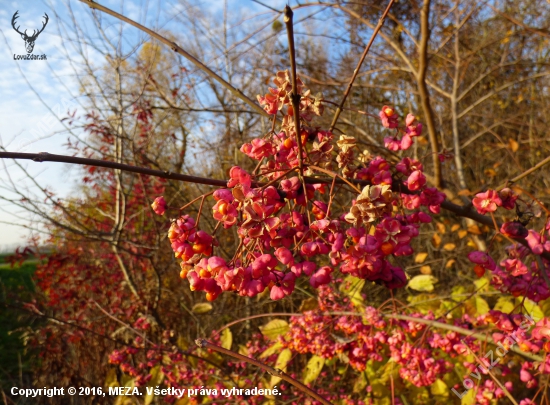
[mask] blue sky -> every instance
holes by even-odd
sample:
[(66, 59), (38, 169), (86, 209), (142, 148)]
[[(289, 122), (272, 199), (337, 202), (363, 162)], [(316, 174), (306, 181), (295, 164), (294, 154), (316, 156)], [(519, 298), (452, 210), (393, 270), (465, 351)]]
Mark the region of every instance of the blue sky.
[[(77, 37), (73, 33), (60, 30), (58, 22), (69, 20), (68, 6), (70, 6), (83, 30), (87, 30), (91, 18), (89, 7), (77, 1), (54, 1), (32, 0), (7, 1), (3, 0), (0, 5), (0, 40), (2, 44), (0, 58), (0, 143), (7, 151), (68, 153), (63, 145), (67, 140), (68, 135), (59, 119), (65, 116), (67, 110), (79, 109), (79, 87), (74, 77), (75, 71), (63, 48)], [(182, 15), (187, 11), (178, 0), (152, 2), (146, 1), (118, 1), (103, 0), (98, 2), (150, 27), (160, 27), (176, 32), (184, 30)], [(20, 162), (42, 187), (46, 186), (60, 196), (68, 195), (75, 188), (77, 170), (73, 167), (57, 163)], [(25, 224), (33, 218), (12, 204), (0, 200), (0, 250), (23, 244), (29, 233), (25, 228), (7, 224), (12, 223)], [(228, 0), (228, 12), (230, 21), (242, 20), (250, 32), (275, 17), (271, 11), (250, 0)], [(47, 55), (47, 61), (30, 61), (14, 60), (14, 54), (26, 54), (23, 39), (11, 26), (11, 20), (15, 11), (19, 11), (18, 25), (30, 32), (41, 27), (45, 12), (49, 15), (49, 23), (36, 40), (33, 55)], [(34, 186), (11, 161), (0, 161), (0, 195), (9, 195), (5, 188), (12, 181), (19, 186), (32, 191)], [(222, 20), (224, 0), (202, 0), (193, 2), (210, 18)], [(128, 45), (148, 37), (132, 27), (123, 26)], [(267, 0), (263, 2), (281, 10), (287, 2), (282, 0)], [(89, 48), (90, 59), (102, 63), (100, 54)], [(118, 29), (117, 22), (109, 16), (102, 15), (104, 19)], [(297, 19), (306, 11), (299, 10), (296, 14)], [(78, 57), (73, 60), (78, 68)]]

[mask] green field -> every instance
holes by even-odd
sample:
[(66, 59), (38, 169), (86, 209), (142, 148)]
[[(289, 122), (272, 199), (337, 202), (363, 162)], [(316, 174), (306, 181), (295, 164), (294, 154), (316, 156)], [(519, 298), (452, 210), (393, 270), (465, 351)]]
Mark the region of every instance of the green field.
[(27, 260), (20, 266), (11, 267), (5, 260), (6, 254), (0, 254), (0, 386), (4, 388), (12, 386), (14, 381), (19, 381), (20, 375), (28, 375), (29, 369), (29, 356), (25, 353), (24, 346), (20, 338), (21, 332), (13, 332), (30, 324), (31, 318), (24, 312), (13, 307), (21, 306), (20, 302), (26, 300), (34, 290), (32, 276), (36, 268), (37, 260)]

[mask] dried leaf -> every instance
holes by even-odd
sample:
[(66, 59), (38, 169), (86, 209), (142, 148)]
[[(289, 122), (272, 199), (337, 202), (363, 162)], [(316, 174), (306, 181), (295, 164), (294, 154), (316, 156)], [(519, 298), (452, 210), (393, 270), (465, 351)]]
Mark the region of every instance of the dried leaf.
[(453, 243), (446, 243), (443, 247), (444, 250), (451, 251), (455, 249), (456, 247), (457, 246)]
[(421, 266), (420, 269), (421, 274), (428, 275), (432, 274), (432, 271), (430, 266), (428, 265), (423, 265), (425, 266)]
[(512, 152), (516, 152), (519, 148), (519, 143), (516, 141), (512, 139), (509, 139), (509, 146)]
[(464, 238), (468, 233), (468, 231), (464, 230), (460, 230), (459, 232), (458, 230), (458, 235), (460, 239)]
[(451, 259), (449, 260), (448, 260), (445, 266), (445, 268), (449, 268), (453, 266), (456, 262), (456, 260), (455, 259)]
[(455, 232), (460, 229), (460, 225), (459, 224), (455, 224), (451, 227), (451, 231), (454, 232)]
[(414, 260), (416, 264), (417, 263), (420, 264), (424, 262), (428, 255), (429, 254), (425, 252), (421, 252), (416, 255)]
[(436, 222), (437, 230), (438, 228), (439, 233), (444, 234), (446, 233), (446, 228), (444, 224), (440, 222)]
[(474, 224), (475, 225), (472, 225), (467, 228), (468, 232), (476, 235), (480, 235), (482, 232), (478, 225)]
[(434, 233), (433, 237), (432, 238), (433, 245), (437, 248), (440, 246), (441, 242), (441, 238), (438, 233)]

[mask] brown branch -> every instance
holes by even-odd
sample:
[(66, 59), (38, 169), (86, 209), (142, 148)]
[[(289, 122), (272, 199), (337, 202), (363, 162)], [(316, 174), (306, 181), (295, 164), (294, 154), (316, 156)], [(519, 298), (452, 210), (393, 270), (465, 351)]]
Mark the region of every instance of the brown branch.
[(102, 167), (115, 169), (162, 178), (183, 181), (193, 183), (223, 187), (227, 185), (227, 181), (199, 177), (175, 173), (168, 171), (157, 170), (104, 160), (52, 154), (46, 152), (34, 153), (4, 152), (0, 152), (0, 158), (18, 159), (31, 160), (35, 162), (52, 162), (69, 163), (81, 165)]
[[(43, 162), (47, 161), (54, 162), (69, 163), (82, 165), (103, 167), (122, 170), (147, 175), (199, 184), (223, 187), (227, 187), (227, 181), (187, 175), (123, 164), (103, 160), (51, 154), (46, 152), (34, 153), (4, 152), (0, 152), (0, 158), (21, 159), (32, 160), (36, 162)], [(440, 207), (451, 212), (460, 217), (470, 218), (479, 223), (493, 227), (493, 222), (491, 218), (480, 214), (473, 210), (471, 205), (461, 206), (445, 200)], [(321, 183), (330, 184), (334, 181), (338, 184), (346, 184), (342, 179), (308, 177), (304, 175), (304, 182), (310, 184), (317, 184)], [(412, 193), (404, 186), (399, 182), (392, 183), (392, 189), (398, 192), (407, 194)], [(368, 185), (371, 183), (363, 180), (349, 179), (350, 182), (362, 185)], [(550, 252), (543, 252), (541, 256), (550, 261)], [(529, 246), (524, 239), (518, 239), (517, 242), (525, 246)], [(254, 182), (253, 187), (262, 187), (265, 183)], [(502, 223), (496, 223), (500, 227)]]
[(272, 117), (253, 100), (248, 97), (240, 90), (236, 88), (212, 70), (202, 62), (186, 51), (177, 44), (162, 36), (156, 32), (94, 1), (90, 0), (78, 0), (81, 2), (89, 6), (90, 8), (99, 10), (129, 24), (143, 31), (159, 41), (170, 47), (173, 51), (183, 56), (204, 72), (209, 76), (224, 86), (232, 94), (243, 101), (250, 106), (257, 112), (267, 117)]
[(290, 61), (292, 78), (292, 91), (291, 98), (293, 110), (294, 122), (299, 154), (298, 158), (300, 178), (303, 182), (303, 148), (301, 136), (299, 108), (300, 106), (301, 96), (298, 92), (297, 81), (296, 64), (295, 47), (293, 29), (293, 10), (287, 5), (284, 10), (284, 23), (285, 21), (288, 36)]
[(366, 46), (356, 67), (345, 91), (342, 100), (339, 105), (336, 111), (329, 130), (332, 132), (338, 120), (339, 116), (343, 109), (346, 100), (352, 88), (354, 82), (367, 55), (378, 33), (382, 27), (384, 23), (385, 19), (389, 12), (395, 0), (390, 0), (383, 14), (380, 18), (367, 45)]
[(417, 83), (419, 90), (421, 102), (425, 117), (432, 152), (432, 156), (434, 175), (434, 181), (437, 188), (443, 189), (441, 167), (438, 155), (439, 149), (439, 145), (433, 113), (431, 106), (429, 93), (426, 82), (426, 77), (428, 65), (428, 48), (430, 36), (429, 18), (430, 14), (431, 0), (425, 0), (421, 10), (421, 37), (419, 49), (419, 64), (417, 76)]
[(240, 354), (213, 344), (203, 339), (197, 339), (195, 342), (197, 346), (219, 352), (221, 353), (256, 366), (270, 374), (278, 377), (294, 386), (301, 391), (325, 405), (332, 405), (331, 403), (309, 388), (305, 385), (291, 377), (282, 370), (273, 368), (252, 358)]

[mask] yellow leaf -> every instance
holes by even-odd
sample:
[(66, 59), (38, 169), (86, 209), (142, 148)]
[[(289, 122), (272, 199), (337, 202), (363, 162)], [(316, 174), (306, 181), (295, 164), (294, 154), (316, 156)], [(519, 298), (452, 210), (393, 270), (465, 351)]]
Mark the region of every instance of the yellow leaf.
[(117, 372), (116, 368), (110, 368), (108, 372), (104, 383), (104, 387), (106, 388), (111, 387), (115, 387), (119, 386), (118, 380), (117, 377)]
[(457, 246), (453, 243), (448, 243), (443, 246), (443, 248), (444, 250), (451, 251), (455, 249), (456, 247)]
[(460, 226), (459, 224), (455, 224), (451, 227), (451, 231), (454, 232), (456, 232), (459, 228), (460, 230)]
[(465, 237), (468, 233), (468, 231), (464, 230), (460, 230), (458, 233), (459, 238), (461, 239)]
[(432, 241), (435, 247), (438, 248), (441, 243), (441, 238), (438, 233), (434, 233), (433, 238), (432, 236)]
[(179, 348), (184, 351), (188, 349), (188, 345), (184, 337), (180, 335), (178, 335), (177, 341), (176, 343)]
[(446, 228), (444, 224), (440, 222), (436, 222), (436, 226), (438, 230), (441, 234), (445, 234), (446, 232)]
[(439, 379), (437, 379), (430, 387), (430, 391), (432, 395), (445, 396), (446, 398), (449, 394), (449, 389), (447, 385), (443, 380)]
[(232, 333), (230, 329), (226, 327), (222, 332), (220, 340), (221, 342), (221, 346), (226, 349), (230, 350), (232, 345), (233, 339)]
[(259, 359), (267, 358), (268, 357), (280, 351), (280, 348), (281, 350), (283, 346), (282, 345), (280, 342), (276, 342), (259, 355)]
[(456, 261), (455, 259), (452, 259), (448, 260), (445, 266), (445, 268), (449, 268), (453, 266)]
[(420, 269), (421, 274), (427, 275), (432, 274), (432, 271), (430, 266), (428, 265), (423, 265), (425, 266), (421, 266)]
[(534, 302), (529, 299), (520, 296), (516, 298), (516, 303), (518, 304), (522, 302), (526, 310), (531, 317), (533, 317), (534, 321), (537, 322), (541, 319), (544, 318), (544, 314), (540, 307)]
[(434, 290), (434, 284), (438, 282), (437, 278), (433, 276), (429, 275), (417, 275), (410, 280), (407, 286), (412, 289), (418, 291), (423, 291), (430, 292)]
[(367, 280), (357, 278), (353, 276), (348, 276), (343, 280), (345, 281), (339, 285), (339, 290), (349, 297), (351, 301), (355, 306), (359, 306), (363, 305), (363, 299), (361, 295), (361, 292), (366, 281)]
[(309, 298), (302, 301), (302, 302), (299, 308), (299, 312), (303, 312), (317, 309), (319, 306), (318, 300), (315, 298)]
[(476, 315), (483, 315), (489, 312), (490, 308), (486, 300), (476, 295), (475, 299)]
[[(156, 365), (158, 366), (153, 367), (150, 371), (151, 378), (147, 384), (147, 386), (153, 391), (156, 386), (160, 386), (164, 378), (164, 374), (161, 369), (161, 365)], [(144, 405), (150, 405), (154, 398), (154, 393), (149, 394), (146, 389), (144, 400)]]
[[(133, 388), (134, 386), (134, 379), (127, 375), (123, 375), (121, 379), (121, 385), (122, 387), (126, 387)], [(128, 397), (124, 395), (118, 395), (114, 402), (114, 405), (124, 405), (129, 398), (130, 397)]]
[(495, 303), (494, 309), (505, 313), (510, 313), (514, 309), (514, 305), (510, 298), (506, 297), (499, 297), (496, 304)]
[(516, 152), (519, 148), (519, 143), (516, 141), (512, 139), (509, 139), (509, 146), (512, 151), (512, 152)]
[[(472, 405), (476, 404), (476, 396), (477, 390), (475, 389), (471, 389), (467, 391), (466, 395), (462, 396), (461, 399), (461, 405)], [(465, 388), (460, 389), (456, 391), (461, 395), (465, 392), (460, 392)]]
[(262, 334), (269, 339), (274, 340), (278, 338), (278, 336), (282, 335), (287, 333), (289, 329), (289, 326), (287, 322), (281, 319), (275, 319), (262, 326), (259, 328)]
[(196, 313), (197, 314), (203, 314), (207, 313), (213, 309), (212, 305), (208, 303), (197, 303), (199, 304), (195, 304), (192, 308), (192, 312)]
[(424, 262), (428, 255), (429, 254), (425, 252), (421, 252), (416, 255), (414, 260), (416, 264), (417, 263), (420, 264)]
[(306, 365), (306, 369), (304, 375), (303, 381), (305, 385), (312, 382), (317, 379), (323, 367), (325, 362), (325, 358), (315, 355), (313, 355)]
[[(275, 368), (275, 369), (279, 369), (285, 372), (286, 372), (287, 366), (292, 357), (292, 352), (291, 350), (287, 348), (282, 351), (279, 355), (276, 361)], [(270, 386), (273, 387), (278, 384), (281, 380), (281, 377), (277, 376), (271, 376)]]

